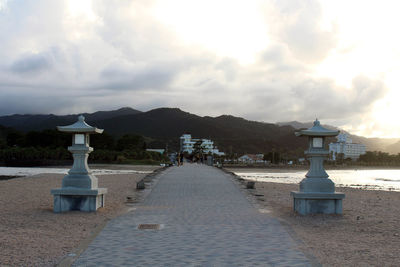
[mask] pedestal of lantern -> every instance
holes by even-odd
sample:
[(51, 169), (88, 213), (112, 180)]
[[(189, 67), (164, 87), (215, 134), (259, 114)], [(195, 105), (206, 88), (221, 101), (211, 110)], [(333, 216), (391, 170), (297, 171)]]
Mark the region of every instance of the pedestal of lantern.
[(68, 150), (72, 153), (73, 159), (73, 165), (67, 175), (62, 179), (62, 187), (57, 189), (52, 189), (51, 193), (54, 197), (54, 212), (62, 212), (74, 210), (87, 211), (95, 211), (99, 208), (104, 206), (105, 199), (105, 195), (107, 192), (107, 188), (98, 188), (98, 180), (92, 173), (88, 166), (87, 161), (89, 154), (94, 149), (89, 146), (90, 134), (101, 133), (104, 131), (103, 130), (88, 125), (84, 120), (84, 116), (80, 116), (77, 122), (71, 125), (65, 126), (58, 126), (57, 129), (62, 132), (67, 132), (72, 133), (72, 146), (68, 147)]
[(326, 137), (339, 135), (339, 131), (335, 131), (329, 130), (321, 126), (319, 121), (316, 120), (313, 127), (309, 129), (300, 131), (295, 134), (298, 136), (309, 136), (309, 149), (305, 153), (310, 162), (310, 168), (305, 178), (300, 183), (300, 190), (292, 193), (294, 210), (303, 215), (316, 213), (333, 214), (342, 214), (342, 200), (345, 196), (343, 193), (335, 192), (335, 186), (332, 180), (328, 178), (329, 176), (326, 172), (323, 166), (323, 161), (327, 158), (329, 154), (328, 150), (324, 150), (325, 140)]

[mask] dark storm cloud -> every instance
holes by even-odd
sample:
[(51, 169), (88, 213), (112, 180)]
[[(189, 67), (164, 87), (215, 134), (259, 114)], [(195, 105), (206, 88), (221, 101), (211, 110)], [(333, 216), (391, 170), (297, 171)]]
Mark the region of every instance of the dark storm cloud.
[[(271, 85), (252, 90), (257, 92), (249, 102), (253, 103), (254, 111), (249, 111), (247, 115), (259, 119), (266, 118), (270, 120), (276, 116), (285, 120), (310, 120), (316, 117), (327, 119), (340, 119), (349, 118), (363, 114), (367, 114), (371, 109), (376, 100), (384, 96), (388, 90), (382, 82), (378, 80), (374, 80), (364, 76), (358, 76), (353, 81), (352, 87), (347, 89), (338, 87), (332, 79), (310, 79), (305, 77), (301, 80), (295, 81), (291, 80), (286, 83), (274, 84), (272, 78), (269, 82)], [(260, 111), (255, 108), (258, 107)]]
[(363, 76), (359, 76), (353, 79), (352, 87), (347, 89), (341, 88), (337, 88), (333, 80), (307, 80), (303, 83), (299, 83), (293, 90), (294, 95), (302, 105), (300, 112), (305, 115), (312, 116), (312, 111), (314, 111), (315, 115), (322, 116), (326, 118), (340, 118), (349, 117), (369, 111), (374, 102), (384, 96), (387, 91), (387, 89), (381, 81), (375, 80)]
[(17, 60), (11, 65), (10, 70), (13, 72), (22, 74), (27, 73), (34, 73), (42, 71), (47, 69), (51, 67), (51, 63), (50, 62), (46, 57), (45, 55), (41, 54), (30, 54), (32, 55), (27, 55)]
[(172, 66), (171, 68), (158, 66), (152, 66), (152, 68), (137, 69), (133, 68), (131, 70), (127, 69), (115, 68), (111, 67), (107, 68), (101, 72), (100, 76), (104, 82), (103, 87), (108, 89), (119, 90), (144, 90), (151, 89), (156, 90), (168, 87), (169, 83), (173, 78), (175, 74)]
[(57, 110), (61, 108), (69, 106), (72, 107), (77, 99), (72, 98), (65, 95), (61, 96), (50, 92), (42, 93), (40, 91), (36, 94), (31, 93), (27, 94), (25, 89), (18, 87), (14, 87), (8, 86), (6, 87), (0, 86), (1, 97), (0, 98), (0, 114), (4, 115), (17, 114), (15, 113), (24, 114), (36, 114), (53, 113)]
[(163, 106), (179, 107), (190, 112), (206, 115), (230, 114), (256, 120), (273, 121), (298, 120), (311, 120), (316, 116), (331, 118), (355, 117), (367, 113), (376, 100), (381, 98), (387, 91), (383, 83), (364, 76), (356, 77), (349, 88), (338, 86), (334, 80), (315, 76), (312, 69), (314, 63), (322, 61), (336, 44), (335, 32), (319, 28), (321, 9), (317, 1), (272, 1), (268, 9), (266, 21), (272, 39), (263, 52), (259, 53), (254, 63), (243, 65), (234, 58), (222, 57), (204, 48), (184, 45), (173, 30), (162, 24), (149, 14), (153, 1), (91, 1), (96, 19), (88, 22), (81, 17), (71, 18), (67, 13), (67, 2), (57, 5), (56, 1), (48, 0), (36, 5), (34, 0), (29, 2), (29, 9), (21, 10), (21, 5), (14, 1), (8, 8), (7, 14), (0, 14), (0, 35), (2, 42), (0, 69), (0, 114), (21, 113), (76, 113), (128, 106), (142, 110)]

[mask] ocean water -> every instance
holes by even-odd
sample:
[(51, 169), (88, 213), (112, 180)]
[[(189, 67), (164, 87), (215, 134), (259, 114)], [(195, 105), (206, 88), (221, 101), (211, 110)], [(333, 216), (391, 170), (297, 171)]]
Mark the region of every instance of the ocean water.
[[(0, 175), (11, 176), (29, 176), (46, 173), (59, 174), (67, 174), (70, 168), (54, 168), (32, 167), (0, 167)], [(109, 169), (91, 169), (92, 173), (95, 175), (121, 174), (132, 174), (141, 173), (143, 174), (152, 173), (152, 171), (142, 170), (137, 170), (131, 169), (127, 170)]]
[[(327, 170), (330, 179), (334, 182), (336, 186), (340, 186), (376, 190), (400, 191), (400, 170), (393, 170), (385, 169), (383, 170), (378, 169), (374, 170)], [(247, 180), (283, 183), (292, 183), (297, 184), (304, 178), (307, 171), (304, 170), (300, 171), (286, 171), (279, 172), (272, 170), (257, 170), (252, 172), (249, 168), (244, 170), (231, 170), (237, 175)]]
[[(328, 170), (329, 178), (335, 182), (336, 186), (341, 186), (375, 190), (400, 191), (400, 170), (383, 169), (378, 169), (374, 170)], [(296, 171), (274, 170), (269, 169), (263, 170), (259, 169), (255, 170), (249, 169), (231, 169), (235, 174), (246, 180), (298, 184), (304, 177), (307, 171), (303, 170)], [(30, 176), (45, 173), (65, 174), (69, 171), (70, 167), (66, 168), (20, 167), (0, 167), (0, 175), (15, 176)], [(151, 173), (153, 170), (135, 170), (133, 166), (132, 169), (121, 169), (104, 167), (102, 168), (91, 168), (92, 173), (95, 175), (120, 174), (133, 174), (140, 173), (144, 174)]]

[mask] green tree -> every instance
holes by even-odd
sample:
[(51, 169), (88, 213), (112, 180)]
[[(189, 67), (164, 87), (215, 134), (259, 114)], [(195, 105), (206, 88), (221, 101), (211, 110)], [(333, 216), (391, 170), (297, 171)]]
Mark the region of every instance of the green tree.
[(202, 141), (200, 139), (198, 142), (197, 140), (193, 146), (193, 154), (196, 155), (203, 155), (204, 149), (202, 145)]
[(56, 130), (50, 129), (52, 130), (45, 130), (40, 132), (36, 131), (31, 131), (27, 133), (25, 137), (25, 141), (23, 145), (26, 147), (49, 147), (53, 148), (60, 147), (66, 147), (71, 144), (71, 135), (66, 133), (63, 133)]
[(25, 138), (24, 134), (21, 133), (17, 131), (13, 131), (8, 134), (6, 138), (7, 146), (13, 147), (16, 146), (23, 146), (25, 142)]
[(120, 151), (128, 149), (131, 150), (143, 150), (143, 149), (145, 146), (145, 142), (143, 137), (139, 135), (129, 134), (122, 136), (121, 138), (117, 140), (117, 144), (116, 148)]
[(274, 151), (269, 152), (265, 154), (264, 155), (264, 160), (269, 161), (273, 164), (279, 164), (281, 157), (281, 156), (280, 152), (277, 152), (273, 150)]
[(101, 134), (97, 134), (91, 135), (90, 140), (90, 145), (96, 149), (102, 149), (111, 150), (115, 149), (115, 142), (114, 137), (109, 134), (104, 132)]

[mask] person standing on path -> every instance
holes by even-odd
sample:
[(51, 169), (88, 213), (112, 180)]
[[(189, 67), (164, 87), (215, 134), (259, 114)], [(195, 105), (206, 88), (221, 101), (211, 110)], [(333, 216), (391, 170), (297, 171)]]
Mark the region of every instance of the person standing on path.
[(180, 163), (182, 167), (183, 165), (184, 156), (183, 153), (180, 153)]

